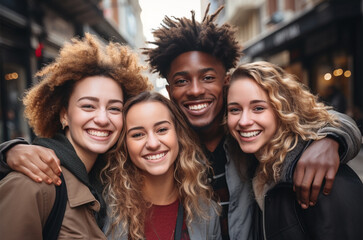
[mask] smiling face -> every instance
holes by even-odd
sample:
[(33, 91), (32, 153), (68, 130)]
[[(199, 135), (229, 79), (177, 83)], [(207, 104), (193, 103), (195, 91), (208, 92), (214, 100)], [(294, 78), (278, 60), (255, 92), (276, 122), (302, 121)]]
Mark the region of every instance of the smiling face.
[(175, 128), (174, 123), (171, 117), (170, 112), (166, 106), (159, 102), (149, 101), (147, 102), (141, 102), (132, 106), (127, 113), (125, 124), (126, 124), (126, 143), (130, 159), (133, 163), (147, 175), (158, 176), (169, 176), (173, 177), (174, 163), (178, 155), (179, 149), (179, 145)]
[(268, 98), (267, 94), (253, 79), (246, 77), (241, 77), (233, 81), (230, 86), (228, 93), (227, 107), (228, 111), (228, 127), (233, 137), (238, 141), (239, 145), (244, 152), (257, 154), (273, 137), (277, 129), (277, 119)]
[[(170, 97), (178, 106), (186, 116), (190, 124), (196, 128), (206, 128), (216, 121), (222, 120), (217, 116), (220, 116), (223, 106), (223, 89), (228, 83), (228, 79), (226, 76), (226, 71), (221, 61), (209, 54), (198, 51), (189, 51), (181, 54), (172, 61), (167, 78), (169, 85), (167, 88)], [(219, 122), (215, 125), (219, 127)]]
[(123, 97), (122, 89), (117, 82), (110, 78), (102, 76), (87, 77), (75, 83), (73, 90), (68, 103), (68, 108), (61, 113), (61, 122), (64, 121), (67, 123), (66, 136), (73, 146), (81, 160), (95, 160), (99, 154), (105, 153), (108, 150), (115, 144), (119, 137), (123, 123), (122, 119)]

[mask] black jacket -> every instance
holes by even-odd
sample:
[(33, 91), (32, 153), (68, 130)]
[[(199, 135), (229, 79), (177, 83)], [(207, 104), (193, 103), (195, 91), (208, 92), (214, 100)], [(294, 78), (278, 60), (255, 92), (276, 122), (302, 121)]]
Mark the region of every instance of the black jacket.
[[(287, 170), (288, 177), (267, 191), (264, 197), (264, 212), (262, 212), (257, 204), (255, 206), (255, 239), (276, 240), (305, 240), (309, 239), (328, 240), (358, 240), (363, 239), (363, 184), (355, 172), (347, 164), (341, 164), (335, 179), (331, 193), (327, 197), (320, 192), (316, 205), (305, 210), (300, 207), (296, 200), (296, 195), (292, 187), (292, 177), (293, 171)], [(289, 163), (294, 166), (300, 154), (292, 154), (295, 158)], [(293, 169), (291, 166), (286, 169)]]

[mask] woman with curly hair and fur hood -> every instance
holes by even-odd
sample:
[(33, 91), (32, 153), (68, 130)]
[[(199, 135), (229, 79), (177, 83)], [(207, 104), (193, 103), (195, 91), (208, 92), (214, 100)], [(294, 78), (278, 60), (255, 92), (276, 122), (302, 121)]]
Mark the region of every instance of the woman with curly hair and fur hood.
[(293, 190), (293, 172), (299, 157), (312, 141), (320, 139), (326, 135), (319, 133), (319, 129), (339, 126), (340, 122), (336, 115), (332, 115), (328, 107), (317, 101), (316, 97), (292, 75), (275, 65), (267, 62), (256, 62), (239, 66), (232, 74), (228, 94), (227, 109), (229, 130), (238, 143), (243, 152), (253, 155), (257, 162), (257, 167), (253, 181), (253, 188), (258, 207), (256, 218), (256, 239), (363, 239), (363, 230), (362, 226), (363, 218), (363, 184), (353, 170), (347, 164), (340, 164), (331, 193), (327, 196), (320, 191), (317, 204), (307, 209), (300, 208)]
[(189, 128), (182, 114), (172, 102), (158, 93), (145, 92), (127, 101), (125, 106), (123, 120), (124, 124), (120, 140), (115, 149), (110, 152), (110, 157), (104, 171), (106, 183), (107, 201), (110, 205), (109, 215), (111, 220), (107, 228), (111, 238), (121, 239), (220, 239), (219, 218), (216, 213), (218, 209), (215, 203), (211, 200), (212, 192), (207, 181), (207, 172), (209, 165), (196, 141), (196, 136)]
[(62, 186), (66, 184), (67, 200), (63, 219), (60, 229), (56, 231), (47, 229), (48, 222), (52, 220), (50, 216), (57, 195), (55, 186), (44, 183), (37, 183), (20, 173), (11, 171), (0, 183), (0, 210), (1, 214), (0, 223), (0, 230), (2, 239), (50, 239), (50, 236), (65, 239), (102, 239), (106, 238), (100, 227), (105, 218), (106, 208), (102, 196), (102, 187), (99, 176), (101, 168), (105, 165), (104, 154), (115, 145), (119, 138), (123, 124), (122, 117), (122, 111), (124, 103), (129, 98), (150, 88), (148, 81), (140, 72), (144, 69), (139, 66), (136, 56), (128, 48), (117, 43), (110, 43), (106, 46), (90, 34), (86, 34), (84, 39), (73, 39), (60, 50), (60, 55), (55, 61), (38, 72), (36, 76), (40, 77), (41, 81), (28, 91), (23, 100), (25, 107), (25, 115), (37, 136), (33, 144), (42, 146), (52, 149), (60, 160), (63, 180)]

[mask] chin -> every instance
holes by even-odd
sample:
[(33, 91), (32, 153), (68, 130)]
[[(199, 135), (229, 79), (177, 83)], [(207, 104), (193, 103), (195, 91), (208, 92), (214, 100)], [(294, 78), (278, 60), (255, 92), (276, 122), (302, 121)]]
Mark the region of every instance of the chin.
[(213, 125), (213, 121), (208, 121), (210, 122), (202, 123), (197, 123), (189, 122), (189, 123), (193, 130), (198, 132), (199, 131), (207, 130)]
[(240, 147), (244, 153), (251, 154), (255, 154), (258, 150), (259, 149), (244, 146), (243, 147), (240, 143)]

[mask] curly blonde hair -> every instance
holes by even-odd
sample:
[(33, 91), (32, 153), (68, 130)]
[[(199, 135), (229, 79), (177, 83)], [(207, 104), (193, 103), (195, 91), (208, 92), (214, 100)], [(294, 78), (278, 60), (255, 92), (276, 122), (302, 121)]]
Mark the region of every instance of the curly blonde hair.
[[(128, 101), (125, 106), (123, 118), (125, 122), (128, 112), (135, 104), (143, 102), (159, 102), (168, 108), (173, 121), (178, 138), (179, 148), (179, 153), (175, 163), (174, 179), (179, 192), (179, 199), (185, 210), (187, 219), (189, 225), (196, 215), (206, 219), (209, 217), (204, 206), (211, 207), (212, 191), (207, 181), (207, 172), (210, 167), (201, 149), (196, 142), (196, 135), (191, 131), (179, 109), (169, 100), (158, 93), (144, 92)], [(121, 235), (128, 232), (130, 239), (144, 239), (144, 225), (146, 209), (152, 205), (144, 199), (142, 190), (144, 183), (143, 172), (133, 164), (128, 153), (126, 143), (126, 125), (125, 123), (118, 143), (116, 149), (110, 151), (107, 164), (103, 170), (103, 178), (106, 185), (104, 194), (108, 201), (111, 210), (110, 217), (112, 220), (110, 233), (114, 234), (118, 225), (122, 224), (124, 231)]]
[(318, 136), (317, 131), (321, 128), (327, 125), (331, 125), (335, 126), (339, 125), (338, 120), (328, 112), (330, 108), (318, 101), (317, 97), (310, 92), (307, 87), (297, 80), (295, 76), (288, 73), (276, 65), (266, 62), (261, 61), (252, 63), (240, 65), (231, 76), (230, 86), (232, 87), (233, 82), (241, 78), (246, 77), (253, 79), (266, 92), (271, 105), (278, 120), (278, 129), (274, 136), (264, 148), (259, 161), (259, 168), (256, 175), (261, 179), (263, 183), (275, 181), (276, 183), (280, 178), (280, 171), (286, 155), (289, 151), (293, 150), (300, 138), (304, 140), (315, 140), (323, 138), (325, 136)]
[(86, 33), (83, 39), (74, 38), (61, 49), (58, 57), (55, 61), (38, 72), (35, 76), (40, 77), (41, 81), (28, 91), (23, 99), (25, 107), (25, 115), (34, 131), (36, 135), (44, 137), (53, 137), (56, 133), (61, 131), (62, 127), (59, 119), (61, 110), (67, 107), (70, 95), (76, 82), (90, 76), (104, 76), (112, 78), (120, 84), (122, 88), (124, 96), (124, 101), (133, 96), (145, 90), (151, 89), (151, 85), (147, 79), (141, 74), (144, 69), (138, 62), (137, 56), (127, 47), (119, 44), (111, 42), (107, 45), (98, 40), (96, 36)]

